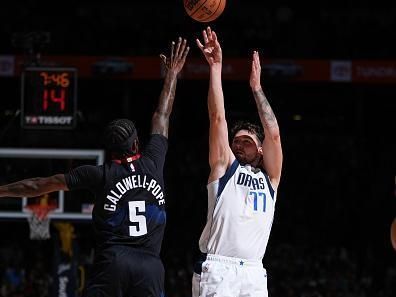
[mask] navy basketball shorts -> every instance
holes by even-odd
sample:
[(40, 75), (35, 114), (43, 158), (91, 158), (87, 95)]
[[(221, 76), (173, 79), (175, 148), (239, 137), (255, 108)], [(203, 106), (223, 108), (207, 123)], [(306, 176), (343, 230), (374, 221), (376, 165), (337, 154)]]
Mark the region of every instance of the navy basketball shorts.
[(99, 251), (96, 255), (92, 271), (83, 296), (88, 297), (127, 297), (131, 296), (138, 297), (164, 297), (164, 268), (161, 260), (158, 256), (126, 246), (113, 246)]

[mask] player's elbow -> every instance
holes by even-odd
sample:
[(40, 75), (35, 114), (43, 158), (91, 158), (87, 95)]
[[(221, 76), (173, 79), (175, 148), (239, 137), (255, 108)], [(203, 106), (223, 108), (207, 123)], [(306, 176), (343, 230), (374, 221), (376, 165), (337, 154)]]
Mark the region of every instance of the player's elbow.
[(281, 139), (280, 134), (279, 132), (271, 136), (273, 142), (279, 143)]
[(152, 118), (152, 129), (154, 129), (156, 131), (166, 131), (169, 125), (169, 115), (168, 115), (161, 113), (155, 112)]
[(162, 111), (158, 111), (158, 110), (154, 112), (152, 119), (154, 121), (164, 121), (168, 119), (169, 119), (170, 113)]
[(278, 143), (280, 143), (281, 138), (279, 128), (275, 127), (272, 129), (267, 130), (269, 131), (265, 131), (268, 133), (265, 133), (265, 137), (269, 139), (267, 140), (271, 140), (271, 142)]

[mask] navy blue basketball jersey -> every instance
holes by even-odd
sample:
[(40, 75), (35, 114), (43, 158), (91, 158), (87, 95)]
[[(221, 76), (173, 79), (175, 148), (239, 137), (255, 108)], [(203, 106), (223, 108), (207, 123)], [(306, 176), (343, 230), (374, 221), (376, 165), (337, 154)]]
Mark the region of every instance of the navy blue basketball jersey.
[(134, 246), (152, 253), (159, 255), (166, 222), (163, 170), (167, 148), (167, 140), (163, 135), (153, 134), (141, 155), (134, 158), (129, 162), (110, 161), (100, 166), (80, 166), (70, 171), (65, 177), (69, 190), (83, 188), (88, 189), (94, 193), (96, 198), (93, 213), (93, 221), (96, 233), (97, 244), (101, 247), (112, 245), (123, 245)]

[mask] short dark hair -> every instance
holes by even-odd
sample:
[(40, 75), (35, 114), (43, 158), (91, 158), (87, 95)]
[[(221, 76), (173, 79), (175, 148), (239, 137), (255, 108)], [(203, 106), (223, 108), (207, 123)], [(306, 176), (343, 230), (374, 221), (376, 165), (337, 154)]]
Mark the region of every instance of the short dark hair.
[(134, 154), (136, 152), (132, 152), (132, 147), (133, 143), (137, 138), (137, 131), (134, 124), (131, 120), (127, 119), (117, 119), (110, 122), (106, 127), (104, 131), (104, 143), (107, 150), (120, 156), (125, 156)]
[(240, 120), (242, 121), (238, 121), (232, 126), (231, 131), (231, 140), (234, 138), (237, 133), (241, 130), (246, 130), (251, 133), (256, 135), (260, 142), (263, 142), (265, 135), (264, 137), (264, 132), (262, 127), (258, 125), (248, 121), (244, 121)]

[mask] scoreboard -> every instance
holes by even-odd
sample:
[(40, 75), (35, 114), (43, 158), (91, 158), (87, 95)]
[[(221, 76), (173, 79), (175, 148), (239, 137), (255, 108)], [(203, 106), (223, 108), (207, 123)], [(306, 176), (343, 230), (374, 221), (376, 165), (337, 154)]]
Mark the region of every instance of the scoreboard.
[(28, 67), (22, 72), (21, 85), (21, 124), (23, 128), (62, 129), (71, 129), (75, 127), (76, 123), (77, 83), (77, 69), (73, 68), (33, 67)]

